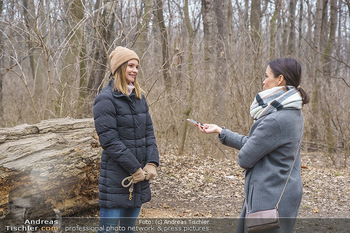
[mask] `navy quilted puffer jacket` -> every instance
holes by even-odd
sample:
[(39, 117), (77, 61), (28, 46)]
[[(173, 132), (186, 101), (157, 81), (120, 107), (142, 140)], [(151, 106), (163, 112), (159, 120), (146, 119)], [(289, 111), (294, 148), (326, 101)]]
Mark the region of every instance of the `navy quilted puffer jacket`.
[(95, 100), (93, 111), (95, 126), (103, 150), (100, 167), (99, 188), (99, 202), (100, 208), (135, 208), (140, 206), (151, 199), (151, 193), (149, 181), (145, 180), (134, 185), (133, 199), (129, 201), (129, 189), (122, 187), (121, 183), (124, 178), (136, 172), (140, 167), (142, 168), (148, 163), (153, 163), (159, 166), (159, 156), (151, 118), (145, 97), (142, 94), (142, 99), (137, 99), (134, 93), (129, 96), (113, 90), (112, 86), (113, 80), (98, 95)]

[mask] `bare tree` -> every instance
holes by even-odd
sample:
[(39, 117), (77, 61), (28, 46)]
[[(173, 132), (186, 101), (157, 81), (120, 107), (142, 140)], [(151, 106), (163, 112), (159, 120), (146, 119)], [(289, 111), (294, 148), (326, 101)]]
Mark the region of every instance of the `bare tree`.
[(213, 33), (214, 35), (213, 28), (213, 1), (209, 0), (202, 0), (201, 3), (201, 7), (203, 22), (203, 29), (204, 51), (204, 57), (205, 67), (204, 65), (206, 79), (207, 81), (209, 80), (209, 76), (211, 76), (212, 67), (211, 66), (212, 62), (213, 46)]
[(56, 111), (56, 115), (60, 117), (66, 116), (68, 111), (70, 111), (76, 106), (76, 104), (68, 102), (73, 100), (77, 97), (75, 88), (73, 88), (77, 86), (75, 81), (80, 79), (80, 75), (84, 75), (76, 68), (77, 63), (80, 67), (80, 63), (83, 62), (80, 56), (81, 54), (81, 47), (83, 39), (83, 26), (82, 21), (84, 17), (84, 10), (83, 6), (84, 2), (80, 0), (75, 0), (68, 4), (68, 22), (69, 28), (67, 28), (66, 53), (64, 60), (63, 68), (60, 80), (58, 92), (59, 95), (57, 100)]
[(94, 6), (94, 12), (93, 17), (92, 28), (97, 39), (92, 42), (93, 46), (92, 57), (93, 58), (91, 66), (92, 66), (90, 74), (88, 78), (87, 85), (87, 92), (84, 96), (88, 96), (89, 93), (96, 95), (101, 88), (101, 85), (105, 75), (107, 67), (106, 67), (108, 55), (108, 45), (112, 38), (113, 28), (114, 23), (115, 19), (115, 12), (116, 4), (114, 0), (109, 4), (104, 4), (103, 1), (97, 0)]
[(163, 77), (166, 89), (166, 93), (170, 93), (172, 88), (172, 82), (171, 77), (169, 73), (170, 65), (169, 52), (168, 39), (168, 35), (167, 30), (165, 24), (163, 13), (163, 0), (156, 0), (156, 14), (158, 22), (158, 24), (161, 34), (162, 55), (163, 60), (161, 68), (163, 72)]
[(226, 92), (225, 94), (226, 87), (225, 83), (227, 83), (227, 71), (226, 60), (227, 54), (226, 50), (227, 44), (227, 31), (228, 29), (225, 23), (227, 20), (227, 16), (224, 12), (227, 7), (227, 1), (215, 1), (214, 7), (215, 7), (216, 24), (217, 28), (216, 53), (216, 64), (215, 68), (216, 72), (214, 98), (213, 105), (213, 109), (214, 109), (213, 113), (218, 122), (222, 122), (225, 115), (226, 109)]
[[(316, 4), (315, 24), (314, 31), (313, 43), (312, 45), (316, 53), (314, 53), (314, 62), (318, 65), (315, 67), (321, 67), (321, 59), (320, 59), (323, 48), (324, 42), (324, 36), (325, 28), (327, 23), (326, 20), (327, 4), (328, 0), (318, 0)], [(324, 79), (322, 72), (321, 74), (321, 69), (317, 68), (313, 68), (313, 72), (314, 72), (312, 76), (314, 77), (313, 83), (313, 95), (311, 103), (312, 109), (315, 115), (319, 114), (322, 97), (322, 89), (318, 88), (323, 86), (319, 84), (320, 80), (315, 77), (320, 76)], [(317, 123), (315, 118), (311, 119), (311, 124), (315, 127), (315, 131), (310, 134), (312, 141), (317, 141), (319, 133), (316, 131), (320, 130), (316, 127)]]
[(330, 17), (329, 34), (326, 48), (322, 59), (323, 61), (323, 71), (326, 76), (329, 76), (332, 72), (331, 60), (331, 56), (335, 48), (335, 40), (337, 25), (337, 21), (338, 17), (337, 10), (338, 9), (337, 5), (337, 1), (330, 1)]
[(302, 48), (301, 50), (302, 45), (303, 29), (304, 28), (300, 25), (303, 25), (304, 11), (304, 5), (303, 0), (298, 1), (300, 2), (299, 14), (298, 31), (298, 45), (297, 49), (298, 53), (298, 56), (301, 56)]
[(139, 31), (138, 46), (137, 45), (138, 51), (138, 53), (141, 58), (146, 51), (149, 43), (147, 36), (149, 31), (150, 25), (149, 25), (151, 20), (152, 14), (152, 0), (142, 0), (143, 8), (142, 20), (140, 28), (138, 31)]
[(274, 59), (276, 56), (276, 37), (277, 31), (276, 33), (277, 28), (276, 23), (277, 21), (280, 17), (281, 4), (282, 4), (281, 0), (276, 0), (275, 3), (275, 9), (272, 17), (270, 21), (270, 53), (269, 51), (270, 60)]
[[(3, 36), (4, 35), (0, 34), (0, 71), (0, 123), (1, 121), (0, 126), (2, 126), (3, 118), (3, 94), (2, 90), (3, 82), (3, 77), (4, 69), (3, 71), (4, 63), (3, 65), (4, 47), (4, 41)], [(3, 0), (0, 0), (0, 19), (2, 19), (3, 5)], [(1, 23), (0, 26), (0, 30), (3, 31), (3, 27)]]
[(289, 3), (289, 10), (290, 18), (289, 16), (290, 26), (288, 42), (288, 54), (290, 55), (294, 55), (295, 53), (295, 38), (296, 40), (295, 31), (295, 18), (296, 4), (296, 0), (290, 0)]
[[(331, 55), (333, 54), (335, 42), (335, 38), (337, 26), (338, 17), (337, 6), (337, 1), (330, 1), (330, 14), (329, 33), (327, 45), (324, 54), (322, 58), (323, 69), (323, 73), (327, 80), (327, 86), (325, 89), (327, 93), (331, 91), (331, 87), (330, 83), (332, 70), (331, 59)], [(321, 111), (325, 113), (325, 123), (327, 134), (328, 155), (332, 160), (335, 164), (332, 154), (335, 152), (336, 142), (332, 125), (332, 122), (334, 122), (331, 106), (327, 105), (323, 106), (322, 104), (323, 111)], [(327, 102), (327, 100), (324, 101)]]
[(350, 0), (346, 0), (346, 2), (348, 9), (349, 17), (350, 15)]
[(189, 13), (189, 5), (188, 0), (185, 0), (184, 10), (185, 18), (185, 22), (189, 39), (188, 46), (188, 69), (187, 74), (189, 85), (189, 89), (187, 101), (187, 106), (184, 112), (183, 117), (182, 136), (179, 147), (178, 155), (182, 157), (184, 150), (186, 142), (188, 126), (188, 121), (184, 120), (190, 117), (190, 113), (191, 115), (194, 93), (194, 87), (193, 66), (193, 49), (194, 35), (194, 31), (191, 24)]
[(323, 39), (327, 36), (327, 29), (326, 31), (327, 25), (327, 18), (328, 12), (327, 8), (328, 4), (328, 0), (318, 0), (317, 3), (316, 7), (315, 26), (314, 38), (314, 42), (319, 52), (322, 52), (323, 48), (325, 48), (326, 42), (328, 42)]
[(259, 53), (261, 41), (260, 18), (261, 20), (261, 1), (259, 0), (252, 0), (251, 3), (250, 21), (250, 25), (251, 35), (252, 40), (255, 50)]
[(39, 84), (41, 80), (39, 77), (41, 74), (40, 70), (38, 73), (38, 78), (36, 75), (36, 64), (40, 64), (39, 59), (38, 61), (37, 49), (34, 45), (34, 40), (35, 40), (32, 35), (37, 31), (37, 24), (35, 19), (37, 18), (35, 10), (34, 1), (32, 0), (26, 1), (28, 0), (23, 0), (23, 14), (27, 30), (32, 33), (30, 33), (26, 34), (26, 37), (29, 54), (29, 58), (30, 66), (32, 74), (32, 78), (40, 85), (35, 85), (38, 89), (37, 93), (41, 93), (42, 91), (42, 85)]

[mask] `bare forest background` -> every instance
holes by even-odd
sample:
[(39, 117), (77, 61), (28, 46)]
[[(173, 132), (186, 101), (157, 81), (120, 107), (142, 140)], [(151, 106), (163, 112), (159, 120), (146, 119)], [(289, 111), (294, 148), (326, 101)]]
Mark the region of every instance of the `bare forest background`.
[(243, 134), (248, 134), (252, 121), (249, 112), (250, 104), (257, 93), (261, 91), (266, 66), (270, 60), (280, 57), (293, 57), (301, 62), (303, 70), (302, 86), (311, 97), (310, 103), (304, 107), (305, 130), (303, 150), (324, 152), (331, 162), (346, 166), (350, 150), (349, 98), (350, 94), (350, 0), (159, 0), (18, 0), (0, 0), (0, 127), (10, 127), (24, 123), (33, 124), (45, 119), (69, 117), (74, 118), (91, 118), (94, 98), (109, 80), (108, 54), (117, 46), (125, 46), (135, 50), (141, 59), (141, 65), (138, 77), (149, 103), (160, 153), (166, 153), (222, 156), (214, 136), (201, 134), (184, 119), (192, 118), (201, 122), (218, 124)]

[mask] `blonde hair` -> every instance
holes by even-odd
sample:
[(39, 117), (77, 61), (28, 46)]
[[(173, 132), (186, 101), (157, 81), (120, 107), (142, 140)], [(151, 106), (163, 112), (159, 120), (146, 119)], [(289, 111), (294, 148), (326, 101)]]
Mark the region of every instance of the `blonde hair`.
[[(118, 68), (113, 76), (114, 78), (113, 90), (116, 90), (124, 94), (128, 95), (128, 91), (127, 84), (125, 76), (126, 76), (126, 70), (128, 63), (128, 61), (124, 63), (119, 67)], [(142, 98), (142, 92), (144, 92), (141, 88), (138, 82), (137, 78), (135, 78), (135, 80), (133, 83), (136, 97), (140, 99)]]

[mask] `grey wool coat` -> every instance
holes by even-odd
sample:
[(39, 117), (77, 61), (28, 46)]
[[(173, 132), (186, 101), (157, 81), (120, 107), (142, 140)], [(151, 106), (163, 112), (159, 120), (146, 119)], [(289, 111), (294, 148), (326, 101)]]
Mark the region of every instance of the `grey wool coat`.
[[(248, 209), (249, 213), (275, 208), (284, 187), (296, 153), (297, 153), (297, 158), (288, 183), (278, 208), (280, 219), (280, 229), (268, 231), (271, 232), (280, 232), (287, 233), (292, 232), (302, 198), (302, 182), (300, 173), (301, 163), (300, 158), (299, 143), (302, 137), (303, 125), (303, 118), (301, 110), (291, 109), (282, 109), (262, 117), (253, 123), (248, 137), (236, 133), (224, 128), (219, 136), (219, 138), (223, 144), (240, 150), (238, 154), (238, 162), (241, 167), (245, 169), (245, 197), (247, 201)], [(244, 203), (243, 206), (240, 220), (235, 232), (247, 232), (245, 225), (246, 208)]]

